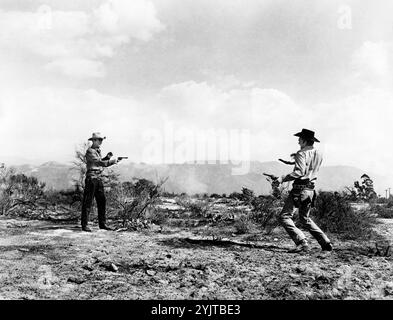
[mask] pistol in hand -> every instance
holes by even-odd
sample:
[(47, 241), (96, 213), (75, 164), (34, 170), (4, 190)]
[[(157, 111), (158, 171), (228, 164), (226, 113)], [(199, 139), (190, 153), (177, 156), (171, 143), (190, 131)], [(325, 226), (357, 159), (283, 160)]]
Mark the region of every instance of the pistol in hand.
[(278, 177), (271, 174), (264, 173), (262, 174), (268, 177), (273, 181), (277, 180), (278, 178)]
[(110, 159), (113, 155), (113, 153), (112, 152), (108, 152), (107, 155), (101, 160), (110, 160)]

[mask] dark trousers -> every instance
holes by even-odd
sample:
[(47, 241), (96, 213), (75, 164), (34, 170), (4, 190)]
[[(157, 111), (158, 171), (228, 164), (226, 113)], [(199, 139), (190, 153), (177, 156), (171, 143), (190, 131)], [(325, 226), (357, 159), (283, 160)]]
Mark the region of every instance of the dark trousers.
[(94, 197), (96, 200), (97, 204), (99, 225), (100, 227), (105, 225), (106, 221), (105, 213), (106, 209), (106, 200), (104, 192), (104, 187), (101, 178), (95, 178), (87, 177), (85, 181), (85, 186), (82, 205), (82, 210), (81, 221), (82, 227), (86, 227), (88, 223), (92, 204)]
[(310, 232), (312, 236), (316, 239), (321, 246), (325, 246), (330, 241), (323, 231), (315, 224), (313, 220), (309, 217), (311, 208), (312, 201), (314, 197), (314, 190), (302, 190), (298, 195), (294, 194), (294, 190), (292, 190), (289, 195), (285, 203), (280, 216), (280, 222), (296, 245), (300, 244), (306, 238), (302, 231), (296, 227), (292, 219), (295, 207), (298, 207), (299, 213), (299, 219), (304, 228)]

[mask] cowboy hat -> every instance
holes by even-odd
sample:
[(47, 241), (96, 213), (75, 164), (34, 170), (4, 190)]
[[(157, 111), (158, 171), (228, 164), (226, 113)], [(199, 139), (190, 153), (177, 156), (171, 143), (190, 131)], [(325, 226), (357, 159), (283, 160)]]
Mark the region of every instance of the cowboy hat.
[(100, 132), (94, 132), (96, 133), (92, 133), (92, 137), (87, 140), (92, 140), (96, 139), (103, 140), (107, 138), (105, 136), (103, 137)]
[(315, 137), (315, 132), (307, 129), (305, 129), (303, 127), (302, 131), (295, 134), (293, 135), (302, 138), (306, 140), (311, 140), (317, 142), (321, 142), (316, 138)]

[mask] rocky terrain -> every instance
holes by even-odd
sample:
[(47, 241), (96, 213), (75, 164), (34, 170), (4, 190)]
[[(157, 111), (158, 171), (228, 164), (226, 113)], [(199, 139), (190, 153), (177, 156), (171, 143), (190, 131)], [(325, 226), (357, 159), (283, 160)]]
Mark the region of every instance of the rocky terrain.
[(135, 231), (102, 231), (93, 223), (93, 233), (82, 233), (77, 222), (54, 222), (0, 217), (0, 299), (393, 299), (393, 269), (391, 252), (388, 246), (393, 242), (393, 219), (379, 219), (375, 229), (378, 236), (368, 241), (342, 241), (331, 235), (335, 249), (332, 253), (322, 253), (317, 243), (310, 239), (312, 251), (306, 254), (294, 254), (287, 252), (293, 245), (281, 228), (276, 228), (268, 236), (256, 226), (244, 235), (237, 234), (232, 221), (212, 223), (199, 219), (193, 219), (188, 216), (172, 218), (163, 225)]

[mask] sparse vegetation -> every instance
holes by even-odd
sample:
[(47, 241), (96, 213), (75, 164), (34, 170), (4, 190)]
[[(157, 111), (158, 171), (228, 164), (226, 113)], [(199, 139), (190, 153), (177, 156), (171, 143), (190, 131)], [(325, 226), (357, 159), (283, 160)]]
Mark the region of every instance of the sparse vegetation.
[(118, 214), (122, 222), (122, 226), (125, 227), (130, 223), (137, 220), (145, 219), (146, 212), (152, 208), (159, 200), (161, 186), (165, 183), (166, 179), (162, 180), (156, 184), (149, 180), (145, 179), (134, 179), (134, 182), (123, 182), (111, 187), (108, 198), (110, 205)]
[[(125, 292), (131, 297), (135, 297), (134, 291), (129, 289), (130, 277), (141, 282), (146, 290), (139, 290), (142, 297), (156, 297), (156, 292), (163, 292), (167, 297), (216, 298), (221, 296), (237, 298), (327, 298), (364, 297), (371, 292), (380, 292), (379, 287), (369, 280), (370, 275), (376, 279), (382, 268), (389, 269), (391, 252), (389, 243), (375, 242), (375, 238), (366, 239), (372, 235), (372, 227), (389, 229), (390, 225), (374, 224), (376, 217), (388, 217), (393, 207), (393, 201), (376, 201), (370, 205), (359, 199), (360, 208), (364, 205), (364, 210), (355, 210), (344, 193), (321, 192), (312, 215), (320, 226), (331, 233), (336, 252), (323, 259), (315, 258), (320, 253), (312, 251), (309, 255), (294, 257), (285, 250), (294, 245), (282, 228), (275, 228), (278, 224), (277, 217), (285, 199), (286, 193), (257, 196), (252, 190), (245, 188), (229, 197), (200, 195), (199, 197), (166, 193), (164, 198), (161, 190), (165, 180), (156, 183), (145, 179), (135, 179), (123, 183), (117, 182), (107, 187), (107, 203), (110, 226), (120, 222), (118, 231), (144, 231), (139, 233), (127, 232), (122, 233), (102, 232), (99, 237), (86, 236), (81, 247), (80, 235), (74, 224), (58, 224), (58, 230), (45, 221), (47, 230), (37, 229), (36, 235), (46, 246), (38, 248), (23, 236), (15, 239), (17, 245), (24, 241), (28, 243), (21, 256), (14, 250), (4, 251), (5, 263), (15, 262), (14, 270), (21, 270), (20, 259), (27, 265), (24, 274), (34, 270), (37, 258), (40, 264), (48, 264), (46, 255), (37, 255), (35, 259), (28, 260), (30, 247), (36, 250), (50, 250), (73, 260), (73, 264), (51, 264), (57, 277), (66, 277), (66, 281), (59, 281), (50, 292), (60, 297), (68, 298), (61, 286), (65, 283), (70, 284), (86, 283), (82, 286), (75, 286), (71, 294), (87, 295), (86, 286), (91, 297), (99, 297), (97, 290), (103, 295), (123, 298)], [(2, 171), (1, 193), (6, 185), (12, 185), (17, 192), (10, 194), (32, 194), (38, 197), (38, 204), (30, 209), (35, 212), (46, 203), (53, 207), (49, 211), (60, 213), (69, 212), (69, 216), (78, 219), (81, 213), (76, 198), (81, 196), (81, 189), (62, 191), (44, 190), (38, 181), (22, 176), (11, 178), (15, 173)], [(0, 219), (0, 232), (24, 235), (27, 229), (20, 221)], [(355, 272), (356, 286), (342, 285), (348, 266), (348, 260), (352, 261), (359, 270), (367, 270), (367, 275)], [(115, 273), (119, 292), (100, 279), (106, 279)], [(14, 282), (28, 279), (13, 271)], [(27, 201), (14, 211), (25, 212), (29, 205)], [(376, 257), (383, 257), (378, 263), (384, 263), (377, 266), (369, 262)], [(99, 247), (106, 255), (91, 255)], [(379, 297), (384, 298), (390, 287), (386, 287)], [(297, 281), (296, 288), (292, 286), (294, 277)], [(71, 251), (63, 250), (72, 244)], [(45, 291), (32, 291), (39, 294)], [(75, 255), (75, 248), (80, 255)]]
[(198, 217), (207, 217), (212, 206), (212, 203), (207, 199), (199, 200), (195, 200), (191, 199), (188, 197), (182, 196), (184, 197), (179, 197), (176, 201), (178, 205), (182, 207), (187, 212), (191, 214), (191, 216)]
[(234, 227), (236, 231), (237, 234), (245, 234), (249, 232), (251, 230), (252, 226), (252, 222), (248, 216), (244, 214), (243, 213), (234, 223)]
[(385, 203), (379, 204), (376, 203), (371, 205), (370, 211), (376, 214), (379, 218), (393, 219), (393, 201), (390, 201)]
[(4, 167), (0, 168), (0, 215), (6, 215), (11, 213), (20, 214), (27, 214), (36, 207), (39, 200), (43, 199), (45, 184), (40, 182), (34, 177), (28, 177), (23, 174), (17, 174), (11, 169)]
[(168, 220), (168, 216), (165, 212), (158, 210), (151, 210), (153, 211), (149, 214), (148, 219), (153, 223), (161, 226), (166, 224)]
[(354, 201), (366, 201), (364, 202), (376, 201), (378, 197), (377, 196), (376, 191), (375, 193), (374, 188), (373, 181), (368, 175), (364, 174), (361, 176), (362, 182), (360, 183), (359, 181), (355, 181), (353, 185), (353, 187), (346, 187), (345, 197), (349, 200)]
[(316, 222), (322, 229), (335, 234), (344, 239), (356, 239), (369, 238), (372, 233), (372, 229), (376, 221), (375, 215), (369, 210), (356, 210), (352, 208), (348, 200), (344, 194), (336, 192), (319, 192), (313, 212)]
[(268, 234), (271, 233), (274, 228), (278, 226), (278, 222), (277, 217), (281, 209), (280, 204), (274, 197), (268, 197), (261, 196), (253, 198), (251, 202), (252, 210), (251, 216), (253, 220), (261, 226)]

